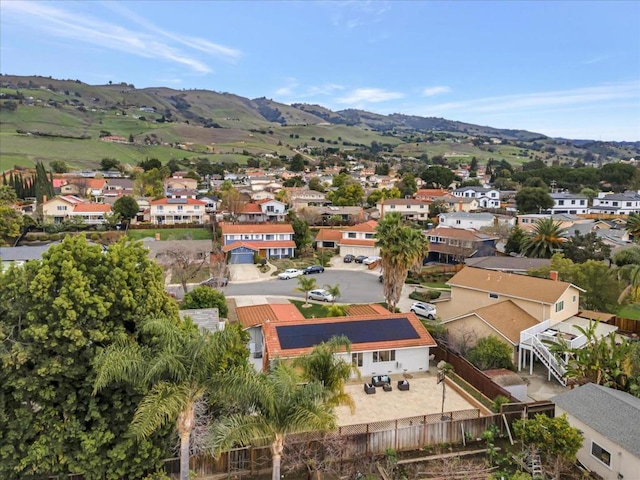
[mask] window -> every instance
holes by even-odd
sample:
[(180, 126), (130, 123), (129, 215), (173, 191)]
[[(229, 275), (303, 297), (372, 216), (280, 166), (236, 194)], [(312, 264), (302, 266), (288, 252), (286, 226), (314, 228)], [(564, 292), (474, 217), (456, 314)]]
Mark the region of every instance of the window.
[(266, 235), (265, 236), (265, 240), (270, 241), (274, 240), (274, 235), (272, 234), (268, 234)]
[(268, 205), (266, 209), (267, 212), (271, 213), (275, 212), (275, 207), (271, 205)]
[(563, 204), (564, 206), (564, 200), (559, 200), (558, 203), (558, 205), (562, 206)]
[(363, 354), (364, 353), (361, 352), (357, 353), (352, 353), (352, 365), (359, 367), (363, 367)]
[(461, 220), (456, 220), (456, 224), (459, 225), (461, 224)]
[(348, 232), (348, 238), (356, 238), (356, 233), (354, 232)]
[(67, 206), (59, 206), (61, 205), (57, 206), (57, 210), (60, 211), (65, 211), (67, 210)]
[(575, 295), (573, 295), (573, 302), (574, 304), (577, 300), (577, 296)]
[(387, 350), (383, 351), (374, 351), (373, 354), (373, 361), (374, 363), (383, 362), (395, 361), (396, 356), (395, 355), (395, 350)]
[(564, 301), (560, 301), (555, 304), (555, 312), (557, 313), (563, 310), (564, 308)]
[(183, 211), (183, 207), (184, 206), (180, 205), (178, 207), (177, 205), (177, 209), (179, 212)]
[(395, 205), (390, 205), (390, 207), (391, 209), (395, 209)]
[(422, 203), (419, 208), (422, 209), (424, 209), (424, 205)]
[(499, 295), (495, 293), (489, 293), (489, 298), (494, 299), (498, 299), (499, 297)]
[(606, 466), (609, 467), (611, 466), (611, 454), (596, 443), (592, 441), (591, 451), (591, 455)]
[(575, 205), (575, 200), (571, 200), (571, 205)]
[(162, 205), (158, 205), (157, 208), (158, 211), (161, 212), (163, 211), (163, 207)]
[(366, 233), (365, 236), (366, 239), (372, 239), (374, 238), (374, 234), (372, 233)]

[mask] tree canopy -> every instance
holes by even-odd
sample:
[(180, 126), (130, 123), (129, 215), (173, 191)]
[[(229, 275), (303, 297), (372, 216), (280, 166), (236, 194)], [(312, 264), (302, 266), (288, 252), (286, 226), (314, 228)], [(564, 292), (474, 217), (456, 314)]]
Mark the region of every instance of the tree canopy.
[(128, 195), (124, 195), (116, 200), (113, 205), (113, 212), (118, 214), (122, 220), (129, 221), (137, 215), (139, 211), (139, 206), (137, 202), (133, 197)]
[(522, 214), (539, 213), (554, 206), (554, 201), (548, 193), (546, 188), (534, 187), (524, 187), (517, 192), (515, 198), (518, 212)]

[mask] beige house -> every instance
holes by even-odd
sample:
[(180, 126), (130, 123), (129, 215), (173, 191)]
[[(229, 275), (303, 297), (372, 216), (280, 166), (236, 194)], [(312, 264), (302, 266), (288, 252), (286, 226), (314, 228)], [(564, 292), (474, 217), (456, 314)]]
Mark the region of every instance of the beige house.
[(370, 220), (370, 221), (345, 228), (342, 232), (342, 236), (338, 242), (341, 257), (350, 254), (357, 256), (360, 255), (374, 256), (379, 255), (379, 247), (376, 247), (375, 230), (377, 226), (377, 222)]
[(84, 223), (90, 225), (102, 224), (105, 220), (105, 215), (112, 213), (111, 205), (93, 203), (73, 195), (65, 195), (55, 197), (43, 203), (42, 208), (44, 220), (56, 224), (76, 218), (81, 218)]
[(206, 202), (192, 198), (162, 198), (150, 202), (150, 220), (152, 224), (197, 224), (208, 223), (210, 217), (205, 213)]
[(428, 220), (429, 208), (429, 202), (427, 201), (410, 198), (403, 199), (383, 199), (381, 202), (377, 203), (377, 207), (380, 219), (384, 218), (385, 215), (392, 212), (400, 213), (403, 218), (416, 221), (424, 221)]
[(165, 190), (193, 190), (197, 189), (198, 185), (197, 180), (191, 178), (181, 177), (172, 177), (164, 180), (164, 186)]

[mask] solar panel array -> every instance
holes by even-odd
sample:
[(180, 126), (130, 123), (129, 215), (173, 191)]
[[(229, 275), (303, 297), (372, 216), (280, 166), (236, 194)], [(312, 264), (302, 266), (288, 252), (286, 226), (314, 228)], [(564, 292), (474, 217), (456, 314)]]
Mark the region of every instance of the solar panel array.
[(349, 338), (352, 344), (413, 339), (421, 338), (407, 318), (390, 318), (392, 319), (374, 320), (348, 321), (341, 322), (285, 325), (277, 326), (276, 330), (282, 349), (307, 348), (329, 340), (334, 336), (343, 335)]

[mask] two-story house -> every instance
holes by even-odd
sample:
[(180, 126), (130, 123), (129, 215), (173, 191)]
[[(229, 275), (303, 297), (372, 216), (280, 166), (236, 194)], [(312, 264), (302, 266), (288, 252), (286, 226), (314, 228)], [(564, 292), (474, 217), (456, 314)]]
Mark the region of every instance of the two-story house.
[(229, 263), (236, 264), (253, 264), (255, 253), (264, 258), (293, 258), (295, 253), (294, 230), (290, 224), (272, 224), (268, 223), (258, 224), (235, 224), (223, 223), (221, 227), (222, 231), (223, 251), (229, 255)]
[(338, 243), (340, 250), (340, 255), (343, 256), (349, 254), (357, 256), (360, 255), (375, 256), (379, 255), (379, 249), (376, 245), (375, 232), (377, 225), (376, 221), (370, 220), (370, 221), (345, 228), (342, 232), (342, 236)]
[(554, 202), (554, 206), (549, 209), (546, 213), (555, 214), (570, 214), (574, 215), (583, 214), (587, 214), (589, 210), (588, 199), (585, 195), (575, 194), (561, 192), (559, 193), (551, 193), (550, 195)]
[(473, 198), (477, 199), (479, 207), (489, 209), (500, 208), (500, 195), (499, 190), (491, 188), (486, 188), (478, 186), (468, 186), (453, 190), (452, 194), (456, 197), (463, 198)]
[(561, 230), (566, 230), (577, 224), (587, 222), (588, 220), (573, 214), (523, 214), (521, 215), (517, 215), (517, 223), (519, 227), (526, 232), (532, 231), (540, 220), (548, 219), (550, 218), (555, 224), (556, 222)]
[(105, 215), (111, 213), (111, 205), (105, 204), (92, 203), (87, 200), (71, 195), (61, 195), (53, 198), (43, 203), (42, 210), (45, 221), (57, 224), (77, 218), (80, 218), (86, 225), (96, 225), (105, 223)]
[(480, 228), (487, 227), (492, 227), (498, 224), (504, 224), (511, 227), (515, 225), (515, 217), (498, 216), (488, 213), (452, 212), (454, 213), (442, 213), (438, 215), (438, 224), (441, 226), (447, 226), (456, 228), (471, 229), (479, 230)]
[(424, 221), (428, 220), (429, 208), (429, 202), (412, 198), (407, 198), (403, 199), (384, 199), (376, 204), (379, 214), (379, 218), (382, 219), (386, 214), (394, 212), (400, 213), (403, 218), (404, 219), (416, 221)]
[(238, 213), (237, 220), (240, 222), (252, 223), (275, 222), (284, 222), (288, 212), (286, 204), (274, 199), (265, 199), (259, 201), (247, 203), (243, 207), (242, 211)]
[(492, 256), (496, 256), (496, 243), (500, 238), (497, 236), (481, 233), (475, 230), (439, 226), (434, 229), (425, 232), (429, 238), (429, 252), (426, 262), (434, 262), (452, 264), (456, 264), (463, 263), (466, 258), (478, 256), (479, 257)]
[(207, 203), (203, 201), (194, 198), (174, 197), (168, 198), (166, 197), (161, 199), (150, 201), (150, 222), (153, 224), (201, 224), (209, 222), (209, 216), (205, 211)]
[(620, 193), (600, 192), (597, 197), (593, 199), (593, 206), (589, 209), (589, 213), (596, 213), (618, 215), (628, 215), (632, 213), (640, 213), (640, 193), (631, 191), (628, 192)]
[(295, 188), (287, 188), (287, 196), (289, 202), (295, 210), (311, 206), (324, 206), (331, 203), (326, 197), (325, 193), (314, 190)]

